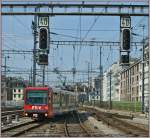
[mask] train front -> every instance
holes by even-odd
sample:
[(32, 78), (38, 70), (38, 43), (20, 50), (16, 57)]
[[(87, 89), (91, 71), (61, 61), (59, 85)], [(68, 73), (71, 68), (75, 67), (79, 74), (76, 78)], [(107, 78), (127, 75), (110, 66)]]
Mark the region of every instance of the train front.
[(51, 117), (52, 115), (52, 93), (51, 89), (50, 89), (47, 87), (28, 87), (25, 89), (24, 96), (24, 112), (25, 116), (26, 116), (34, 118), (42, 119), (44, 118)]

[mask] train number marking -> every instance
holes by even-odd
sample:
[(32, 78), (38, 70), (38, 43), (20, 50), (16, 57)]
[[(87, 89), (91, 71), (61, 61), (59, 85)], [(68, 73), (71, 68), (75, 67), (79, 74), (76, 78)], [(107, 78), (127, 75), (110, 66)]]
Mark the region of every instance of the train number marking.
[(41, 106), (32, 106), (32, 110), (41, 110)]

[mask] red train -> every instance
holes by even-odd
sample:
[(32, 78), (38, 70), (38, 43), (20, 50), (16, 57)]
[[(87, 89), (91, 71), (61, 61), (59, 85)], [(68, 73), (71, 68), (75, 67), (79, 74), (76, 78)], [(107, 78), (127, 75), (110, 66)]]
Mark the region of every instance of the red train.
[(63, 90), (57, 89), (53, 89), (49, 87), (26, 87), (24, 91), (24, 112), (25, 116), (31, 117), (35, 117), (40, 119), (43, 118), (50, 118), (57, 114), (61, 114), (65, 112), (76, 110), (76, 96), (77, 98), (76, 93)]

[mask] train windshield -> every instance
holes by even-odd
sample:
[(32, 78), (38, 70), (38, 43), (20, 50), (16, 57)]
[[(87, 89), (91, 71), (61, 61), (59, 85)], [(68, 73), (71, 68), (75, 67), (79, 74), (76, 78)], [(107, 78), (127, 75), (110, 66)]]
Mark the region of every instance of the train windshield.
[(41, 104), (39, 105), (43, 104), (47, 104), (48, 97), (47, 99), (48, 95), (47, 91), (42, 91), (36, 90), (34, 91), (27, 91), (27, 97), (26, 104), (38, 105)]

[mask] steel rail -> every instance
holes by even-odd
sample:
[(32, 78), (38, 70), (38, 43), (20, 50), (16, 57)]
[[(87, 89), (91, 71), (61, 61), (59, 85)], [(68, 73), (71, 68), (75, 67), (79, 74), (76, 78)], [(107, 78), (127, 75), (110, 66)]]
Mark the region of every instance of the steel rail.
[(64, 126), (65, 136), (68, 137), (69, 137), (69, 133), (67, 125), (67, 119), (65, 119)]
[(16, 126), (11, 127), (7, 129), (2, 130), (2, 136), (7, 136), (8, 135), (10, 137), (17, 137), (25, 133), (26, 132), (39, 127), (45, 124), (45, 122), (37, 123), (39, 122), (33, 121), (29, 121), (31, 122), (27, 122)]
[(113, 115), (107, 114), (103, 112), (98, 111), (95, 109), (89, 109), (95, 113), (97, 118), (102, 121), (109, 125), (118, 129), (122, 131), (131, 136), (148, 136), (148, 130), (145, 129), (138, 126), (136, 126), (132, 123), (130, 123), (124, 120), (122, 120), (117, 117)]
[(83, 126), (83, 123), (82, 123), (78, 113), (76, 111), (76, 115), (79, 121), (80, 125), (80, 126), (84, 131), (84, 133), (85, 131), (87, 135), (90, 136), (91, 136), (91, 135), (86, 128), (84, 124)]
[[(84, 131), (81, 133), (86, 133), (86, 136), (91, 136), (91, 135), (86, 129), (82, 123), (77, 113), (73, 112), (72, 113), (74, 120), (77, 119), (79, 126), (81, 129), (79, 129)], [(65, 136), (69, 137), (67, 136), (71, 137), (72, 136), (69, 131), (68, 128), (70, 127), (67, 125), (67, 121), (68, 119), (66, 116), (64, 124), (65, 128)], [(79, 132), (79, 134), (80, 134), (80, 133)]]
[(7, 111), (1, 112), (1, 114), (2, 116), (14, 114), (21, 113), (23, 113), (23, 110), (14, 110), (12, 111)]
[(27, 122), (17, 125), (11, 127), (5, 128), (1, 130), (2, 133), (15, 129), (25, 125), (31, 124), (37, 122), (34, 120)]

